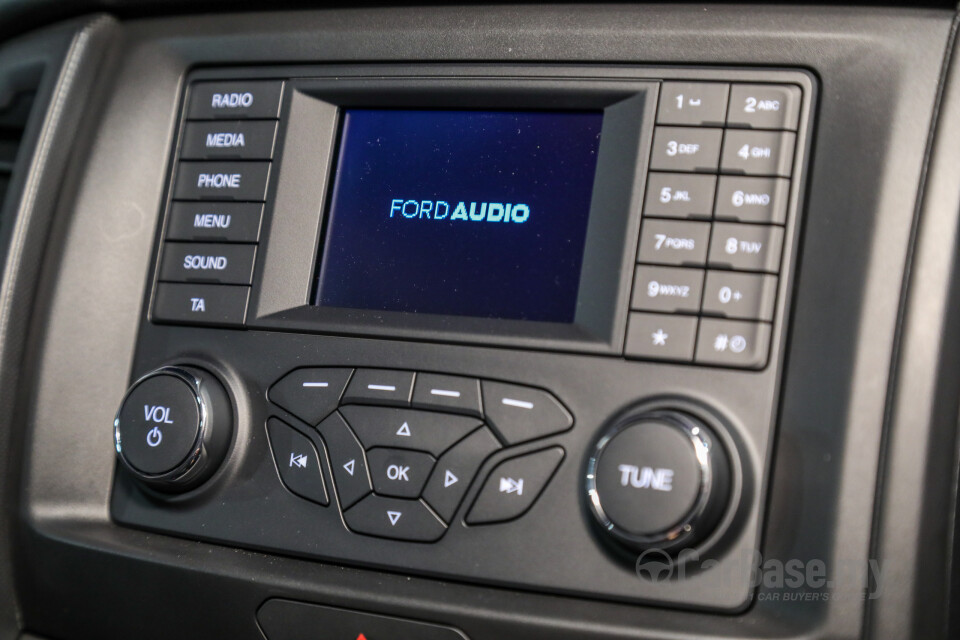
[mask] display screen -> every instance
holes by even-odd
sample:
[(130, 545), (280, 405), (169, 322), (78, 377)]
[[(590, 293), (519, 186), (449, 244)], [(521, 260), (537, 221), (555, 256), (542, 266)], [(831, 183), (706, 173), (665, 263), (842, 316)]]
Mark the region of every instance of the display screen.
[(574, 321), (601, 132), (602, 112), (402, 110), (346, 109), (343, 115), (341, 138), (314, 303), (334, 307), (566, 323)]

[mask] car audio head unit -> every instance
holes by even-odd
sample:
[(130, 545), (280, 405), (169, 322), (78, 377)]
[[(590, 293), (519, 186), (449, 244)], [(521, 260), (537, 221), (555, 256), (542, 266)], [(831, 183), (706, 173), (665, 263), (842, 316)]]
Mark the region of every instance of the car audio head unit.
[[(388, 66), (198, 69), (187, 80), (131, 388), (112, 426), (121, 465), (112, 499), (113, 518), (122, 523), (202, 539), (343, 562), (487, 583), (619, 599), (668, 602), (731, 610), (745, 606), (752, 591), (741, 558), (759, 543), (768, 449), (774, 422), (815, 84), (804, 71), (544, 66)], [(657, 559), (683, 571), (652, 581), (644, 568)]]

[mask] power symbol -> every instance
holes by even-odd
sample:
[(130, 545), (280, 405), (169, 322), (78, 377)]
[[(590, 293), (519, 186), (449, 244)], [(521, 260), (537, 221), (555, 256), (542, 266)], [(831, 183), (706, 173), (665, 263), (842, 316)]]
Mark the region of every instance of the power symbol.
[(162, 439), (162, 433), (159, 427), (155, 426), (147, 433), (147, 442), (148, 446), (152, 447), (156, 447), (161, 443)]

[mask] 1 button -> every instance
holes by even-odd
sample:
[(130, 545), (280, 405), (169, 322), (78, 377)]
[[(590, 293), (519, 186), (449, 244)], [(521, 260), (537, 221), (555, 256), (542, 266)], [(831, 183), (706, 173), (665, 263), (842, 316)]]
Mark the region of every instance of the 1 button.
[(192, 162), (180, 162), (177, 171), (174, 193), (174, 200), (214, 200), (263, 202), (266, 198), (266, 194), (271, 162)]
[(798, 125), (801, 96), (801, 91), (798, 86), (786, 85), (750, 85), (734, 84), (731, 90), (727, 125), (731, 127), (745, 127), (759, 129), (783, 129), (796, 130)]
[(710, 236), (711, 224), (704, 222), (670, 221), (648, 219), (643, 221), (638, 258), (638, 262), (658, 264), (702, 266), (706, 263), (708, 242)]
[(544, 437), (565, 431), (571, 428), (574, 422), (573, 417), (565, 407), (549, 392), (535, 388), (489, 381), (483, 381), (482, 386), (485, 411), (487, 420), (503, 441), (510, 445)]
[(709, 262), (710, 266), (742, 270), (775, 273), (779, 271), (781, 253), (784, 231), (782, 227), (761, 225), (753, 225), (730, 223), (715, 223), (710, 245)]
[(766, 365), (771, 333), (770, 325), (765, 323), (704, 319), (701, 322), (695, 358), (697, 363), (759, 369)]
[(706, 172), (715, 172), (718, 166), (723, 133), (723, 129), (671, 127), (657, 127), (654, 133), (651, 169), (669, 171)]
[(439, 459), (423, 492), (423, 498), (432, 509), (445, 521), (449, 523), (452, 519), (474, 477), (484, 460), (500, 448), (499, 443), (487, 428), (482, 428), (475, 431), (452, 448)]
[(269, 400), (311, 426), (315, 426), (334, 411), (352, 373), (352, 368), (301, 368), (288, 373), (271, 387), (268, 394)]
[(328, 501), (317, 452), (310, 440), (300, 432), (272, 417), (267, 423), (268, 434), (278, 472), (283, 483), (292, 493), (326, 507)]
[(230, 81), (194, 83), (190, 88), (190, 97), (187, 115), (188, 119), (253, 118), (270, 119), (278, 118), (283, 84), (281, 81)]
[(168, 240), (250, 243), (256, 243), (259, 238), (263, 208), (263, 204), (254, 203), (204, 202), (175, 202), (172, 206), (166, 236)]
[(190, 282), (247, 285), (251, 284), (256, 250), (255, 245), (200, 244), (169, 242), (164, 245), (159, 277), (160, 281)]
[(344, 513), (345, 522), (352, 531), (363, 534), (399, 540), (421, 542), (432, 542), (442, 537), (446, 530), (445, 526), (420, 500), (408, 500), (369, 495)]
[(340, 412), (366, 448), (382, 447), (412, 449), (428, 452), (437, 457), (456, 442), (481, 425), (481, 420), (474, 418), (422, 411), (381, 407), (345, 406), (340, 408)]
[(783, 178), (721, 176), (718, 183), (715, 217), (719, 220), (727, 220), (767, 224), (785, 224), (790, 182)]
[(185, 125), (180, 155), (181, 159), (201, 160), (224, 159), (257, 160), (268, 160), (272, 158), (277, 127), (277, 123), (272, 121), (247, 121), (225, 122), (189, 122)]
[(661, 87), (657, 120), (657, 124), (690, 125), (706, 125), (723, 126), (726, 118), (729, 85), (724, 83), (672, 82), (664, 82)]
[(697, 318), (661, 314), (631, 313), (629, 318), (625, 349), (625, 356), (636, 358), (683, 361), (689, 361), (693, 359), (697, 328)]
[(648, 181), (643, 212), (644, 216), (679, 218), (710, 218), (713, 213), (713, 206), (717, 180), (716, 176), (675, 173), (667, 173), (651, 172)]
[(480, 384), (477, 379), (463, 377), (421, 373), (416, 376), (412, 403), (415, 408), (433, 409), (456, 412), (476, 416), (482, 416), (480, 397)]
[(409, 406), (414, 379), (414, 373), (405, 371), (378, 369), (359, 369), (354, 376), (343, 398), (343, 404), (374, 404), (394, 406)]
[(427, 453), (400, 449), (374, 448), (367, 452), (375, 492), (379, 495), (404, 498), (414, 498), (418, 497), (435, 463), (435, 459)]
[(341, 508), (346, 509), (371, 492), (371, 485), (364, 450), (343, 419), (337, 412), (326, 419), (317, 427), (328, 449)]
[(548, 449), (506, 460), (497, 465), (487, 478), (466, 519), (467, 524), (473, 525), (507, 521), (519, 517), (528, 511), (546, 486), (564, 457), (564, 450), (558, 446)]
[(782, 132), (727, 130), (724, 140), (720, 169), (722, 173), (790, 177), (792, 169), (796, 135), (794, 133)]
[(158, 322), (165, 322), (217, 326), (241, 326), (244, 322), (250, 287), (236, 286), (158, 283), (153, 308), (153, 321)]
[(744, 274), (713, 270), (707, 272), (703, 305), (702, 310), (704, 314), (733, 318), (753, 320), (772, 321), (777, 290), (777, 277), (772, 275)]
[(700, 308), (700, 303), (703, 286), (704, 272), (698, 269), (689, 269), (665, 267), (639, 266), (636, 269), (631, 309), (669, 313), (697, 313)]

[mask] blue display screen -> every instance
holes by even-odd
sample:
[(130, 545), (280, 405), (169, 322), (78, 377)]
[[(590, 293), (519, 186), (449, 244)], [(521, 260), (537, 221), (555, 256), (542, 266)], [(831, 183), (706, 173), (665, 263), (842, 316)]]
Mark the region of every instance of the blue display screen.
[(467, 111), (345, 109), (340, 144), (315, 297), (317, 305), (363, 309), (568, 323), (574, 320), (601, 130), (602, 112)]

